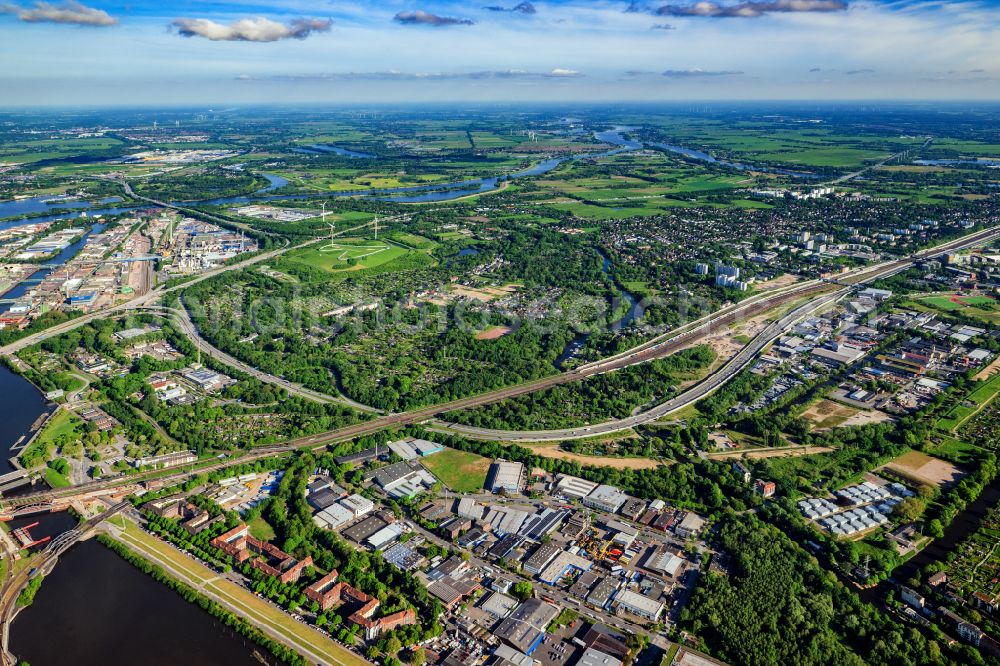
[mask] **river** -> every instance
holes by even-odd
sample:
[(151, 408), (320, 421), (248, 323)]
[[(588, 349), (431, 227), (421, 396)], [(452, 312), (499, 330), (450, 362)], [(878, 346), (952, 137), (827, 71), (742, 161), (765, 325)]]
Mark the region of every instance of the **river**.
[(924, 166), (944, 166), (967, 165), (989, 166), (994, 167), (1000, 166), (1000, 158), (979, 157), (981, 158), (964, 158), (942, 159), (932, 159), (914, 160), (912, 164)]
[[(261, 666), (254, 654), (263, 652), (257, 646), (180, 597), (177, 593), (149, 577), (97, 542), (91, 540), (76, 545), (61, 557), (53, 572), (45, 579), (33, 603), (15, 618), (10, 631), (10, 651), (20, 659), (37, 666), (112, 666), (138, 664), (145, 666), (217, 666), (221, 664), (240, 666)], [(268, 654), (268, 664), (280, 663)]]
[[(545, 160), (529, 168), (506, 175), (444, 183), (389, 188), (303, 194), (267, 194), (287, 185), (288, 181), (279, 175), (262, 173), (270, 185), (249, 195), (219, 198), (192, 202), (175, 202), (179, 205), (227, 205), (300, 200), (364, 196), (393, 203), (418, 203), (450, 201), (471, 195), (495, 191), (506, 181), (546, 174), (567, 161), (599, 158), (641, 149), (648, 146), (680, 154), (689, 158), (741, 170), (751, 170), (775, 173), (806, 179), (817, 178), (816, 174), (720, 160), (705, 152), (665, 143), (645, 143), (625, 138), (625, 134), (639, 129), (631, 126), (618, 126), (592, 134), (599, 141), (617, 146), (611, 150)], [(317, 144), (303, 148), (295, 148), (295, 152), (310, 154), (335, 154), (356, 159), (378, 159), (377, 155), (360, 152), (329, 144)], [(80, 212), (68, 212), (49, 216), (5, 222), (0, 219), (0, 230), (33, 222), (61, 220), (78, 216)], [(124, 213), (136, 209), (124, 207), (89, 210), (90, 215), (107, 215)], [(0, 218), (21, 213), (6, 212), (0, 207)], [(79, 202), (86, 207), (88, 202)]]
[(983, 490), (979, 497), (960, 514), (955, 518), (945, 531), (943, 537), (933, 540), (930, 545), (922, 550), (896, 570), (893, 577), (896, 581), (904, 583), (930, 563), (942, 560), (960, 543), (976, 531), (986, 514), (1000, 502), (1000, 479), (997, 479)]
[[(503, 176), (470, 179), (453, 182), (391, 188), (308, 194), (267, 194), (287, 185), (287, 179), (273, 174), (261, 173), (269, 182), (268, 186), (249, 195), (219, 198), (193, 202), (175, 202), (179, 205), (226, 205), (302, 200), (317, 198), (331, 198), (364, 196), (395, 203), (418, 203), (455, 200), (469, 195), (494, 191), (500, 188), (504, 181), (541, 175), (551, 171), (566, 161), (586, 159), (612, 155), (642, 148), (642, 144), (625, 138), (622, 133), (636, 129), (631, 127), (617, 127), (594, 134), (595, 139), (618, 146), (612, 150), (568, 157), (548, 159), (526, 169)], [(36, 222), (68, 219), (78, 216), (80, 212), (70, 212), (24, 220), (0, 222), (0, 229)], [(322, 151), (355, 158), (378, 158), (372, 155), (324, 144)], [(124, 213), (136, 209), (123, 207), (87, 211), (92, 215), (107, 215)]]
[(100, 199), (93, 203), (89, 201), (69, 198), (65, 199), (50, 195), (21, 199), (0, 202), (0, 218), (12, 217), (22, 215), (28, 215), (48, 211), (54, 209), (87, 209), (97, 205), (105, 205), (121, 201), (121, 197), (108, 197)]
[(26, 436), (31, 426), (48, 408), (48, 404), (40, 392), (29, 382), (4, 366), (0, 365), (0, 403), (0, 475), (14, 471), (14, 467), (9, 462), (11, 448), (19, 441), (22, 436)]
[(766, 167), (719, 159), (708, 153), (698, 150), (672, 144), (653, 142), (649, 142), (649, 146), (681, 155), (687, 158), (708, 163), (721, 165), (741, 171), (755, 171), (785, 175), (799, 178), (808, 179), (819, 178), (817, 174), (770, 167)]
[(348, 157), (358, 159), (373, 159), (378, 157), (373, 154), (347, 149), (339, 146), (328, 144), (312, 144), (306, 147), (293, 148), (292, 151), (297, 153), (314, 155), (329, 154), (335, 154), (339, 156)]

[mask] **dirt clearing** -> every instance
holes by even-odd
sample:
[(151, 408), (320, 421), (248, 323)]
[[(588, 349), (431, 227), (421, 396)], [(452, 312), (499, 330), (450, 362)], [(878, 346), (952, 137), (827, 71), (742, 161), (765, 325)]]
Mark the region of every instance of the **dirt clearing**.
[(757, 459), (784, 457), (796, 457), (826, 453), (834, 451), (833, 447), (811, 446), (786, 447), (750, 450), (733, 450), (707, 454), (708, 458), (721, 460), (742, 458)]
[(494, 327), (487, 329), (476, 334), (475, 338), (479, 340), (491, 340), (499, 338), (511, 333), (513, 329), (506, 326), (494, 326)]
[(519, 443), (519, 445), (531, 449), (533, 453), (540, 456), (577, 462), (583, 465), (610, 467), (616, 469), (633, 469), (637, 470), (658, 468), (663, 464), (658, 461), (642, 458), (632, 458), (582, 455), (562, 450), (557, 444)]
[(933, 457), (918, 451), (911, 451), (889, 462), (884, 467), (914, 481), (940, 487), (955, 483), (965, 475), (964, 471), (949, 462)]

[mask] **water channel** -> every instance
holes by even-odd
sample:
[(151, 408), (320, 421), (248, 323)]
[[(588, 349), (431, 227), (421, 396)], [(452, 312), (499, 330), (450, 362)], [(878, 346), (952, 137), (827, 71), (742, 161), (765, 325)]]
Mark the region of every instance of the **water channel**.
[[(630, 127), (617, 127), (593, 134), (600, 141), (618, 146), (613, 149), (596, 153), (545, 160), (529, 168), (503, 176), (469, 179), (455, 182), (391, 188), (308, 194), (267, 194), (287, 185), (287, 179), (273, 174), (261, 174), (270, 181), (268, 186), (250, 195), (218, 198), (194, 202), (174, 202), (180, 205), (225, 205), (259, 203), (271, 201), (285, 201), (362, 196), (398, 203), (416, 203), (454, 200), (465, 196), (498, 190), (505, 181), (545, 174), (566, 161), (602, 157), (642, 148), (643, 144), (625, 138), (623, 134), (636, 128)], [(32, 223), (72, 218), (78, 216), (80, 212), (67, 212), (60, 214), (29, 219), (4, 222), (0, 221), (0, 229)], [(318, 153), (324, 152), (357, 158), (377, 158), (377, 156), (357, 152), (331, 145), (319, 144), (309, 147)], [(125, 213), (136, 208), (110, 208), (87, 211), (92, 216)]]
[(9, 459), (12, 455), (11, 451), (28, 433), (31, 427), (39, 417), (49, 409), (47, 402), (39, 391), (29, 382), (0, 364), (0, 429), (0, 475), (14, 471), (14, 467), (10, 464)]
[[(567, 161), (599, 158), (641, 149), (646, 145), (676, 153), (686, 157), (741, 170), (767, 171), (802, 178), (816, 178), (815, 174), (763, 167), (720, 160), (705, 152), (664, 143), (643, 143), (626, 138), (626, 134), (638, 128), (628, 126), (619, 126), (593, 134), (598, 141), (617, 147), (606, 151), (545, 160), (529, 168), (510, 174), (493, 177), (476, 178), (453, 182), (390, 188), (307, 194), (268, 194), (288, 184), (287, 179), (271, 174), (261, 174), (270, 181), (268, 186), (250, 195), (218, 198), (194, 202), (175, 202), (179, 205), (228, 205), (300, 200), (362, 196), (395, 203), (420, 203), (449, 201), (468, 196), (498, 190), (505, 182), (546, 174)], [(378, 159), (376, 155), (355, 151), (329, 144), (317, 144), (294, 151), (309, 154), (332, 154), (359, 159)], [(0, 222), (0, 230), (28, 223), (73, 218), (81, 213), (72, 211), (59, 214), (23, 220)], [(132, 207), (95, 209), (88, 211), (91, 215), (118, 214), (136, 209)], [(6, 212), (0, 207), (0, 217), (25, 213)], [(24, 202), (5, 202), (11, 204)]]
[[(622, 298), (628, 306), (627, 310), (623, 316), (611, 322), (609, 330), (617, 332), (632, 324), (639, 317), (639, 304), (635, 296), (616, 283)], [(585, 332), (577, 335), (565, 348), (556, 361), (556, 367), (560, 369), (582, 349), (593, 333)], [(597, 251), (602, 261), (602, 272), (606, 275), (610, 274), (611, 261), (603, 252)]]
[(105, 205), (122, 201), (120, 197), (108, 197), (100, 199), (93, 203), (83, 200), (50, 196), (39, 196), (30, 198), (13, 200), (0, 202), (0, 218), (12, 217), (22, 215), (29, 215), (56, 209), (89, 209), (96, 205)]
[[(75, 241), (62, 250), (51, 259), (39, 265), (39, 269), (16, 285), (0, 295), (0, 301), (9, 301), (15, 300), (27, 294), (36, 286), (50, 273), (58, 267), (63, 265), (75, 256), (84, 247), (86, 240), (91, 234), (100, 233), (106, 228), (107, 224), (95, 223)], [(0, 302), (0, 311), (7, 311), (7, 306)]]
[[(280, 663), (272, 657), (263, 660), (260, 648), (180, 597), (177, 593), (149, 577), (94, 540), (76, 545), (63, 555), (51, 574), (47, 576), (32, 605), (18, 615), (11, 626), (10, 649), (18, 658), (37, 666), (111, 666), (139, 664), (146, 666), (216, 666), (220, 665), (255, 666)], [(32, 536), (45, 534), (38, 528), (32, 528)]]
[[(67, 663), (67, 646), (72, 646), (72, 664), (102, 666), (124, 664), (207, 666), (221, 663), (252, 666), (261, 664), (255, 646), (92, 540), (71, 548), (46, 580), (33, 604), (16, 618), (11, 631), (11, 649), (18, 657), (38, 666)], [(48, 407), (42, 395), (28, 382), (0, 365), (0, 473), (11, 471), (10, 450)], [(995, 482), (951, 524), (945, 535), (905, 564), (896, 575), (901, 581), (943, 555), (975, 530), (986, 511), (1000, 500), (1000, 483)], [(454, 199), (471, 193), (497, 189), (504, 176), (455, 183), (367, 192), (392, 201), (425, 201)], [(53, 536), (73, 526), (73, 520), (65, 513), (18, 520), (15, 527), (40, 522), (31, 532), (37, 537)], [(595, 134), (598, 139), (619, 146), (612, 150), (583, 157), (603, 156), (641, 148), (642, 144), (626, 139), (622, 134), (632, 128), (616, 128)], [(634, 321), (638, 312), (636, 298), (618, 285), (629, 310), (611, 326), (619, 330)], [(547, 160), (507, 178), (541, 175), (577, 156)], [(238, 203), (310, 198), (307, 194), (218, 199), (203, 203)], [(82, 246), (83, 238), (62, 252), (29, 280), (70, 259)], [(649, 144), (693, 158), (719, 162), (709, 154), (664, 144)], [(0, 222), (0, 229), (27, 223), (72, 218), (78, 211), (22, 221)], [(584, 345), (590, 334), (580, 334), (567, 348), (557, 363), (564, 363)], [(265, 174), (270, 184), (255, 194), (275, 191), (288, 183), (282, 177)], [(135, 208), (89, 209), (89, 215), (118, 214)], [(609, 273), (610, 260), (601, 254), (603, 273)], [(25, 213), (15, 212), (0, 207), (0, 217)], [(349, 192), (340, 196), (355, 196), (366, 192)], [(90, 234), (104, 227), (96, 224)], [(329, 152), (345, 154), (327, 146)]]

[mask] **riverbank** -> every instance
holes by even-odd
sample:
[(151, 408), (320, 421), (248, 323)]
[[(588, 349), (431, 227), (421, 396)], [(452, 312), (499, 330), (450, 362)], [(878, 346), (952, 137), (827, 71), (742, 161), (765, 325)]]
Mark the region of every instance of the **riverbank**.
[(34, 664), (54, 664), (71, 663), (77, 666), (104, 666), (117, 663), (141, 663), (145, 666), (166, 666), (176, 664), (188, 666), (212, 666), (222, 663), (238, 666), (278, 666), (281, 661), (266, 654), (251, 641), (220, 620), (206, 617), (193, 605), (129, 564), (117, 554), (92, 539), (73, 546), (46, 577), (32, 604), (19, 613), (10, 628), (10, 649), (21, 661)]
[(0, 475), (12, 472), (16, 469), (9, 461), (13, 449), (32, 436), (31, 428), (44, 415), (49, 412), (49, 403), (34, 385), (2, 364), (0, 364), (0, 427)]
[(219, 573), (145, 532), (134, 522), (126, 518), (115, 518), (108, 529), (112, 538), (163, 569), (179, 582), (196, 590), (200, 594), (240, 617), (246, 619), (272, 639), (290, 646), (314, 663), (333, 664), (343, 666), (370, 666), (368, 662), (310, 626), (296, 621), (281, 609), (255, 595), (225, 575)]

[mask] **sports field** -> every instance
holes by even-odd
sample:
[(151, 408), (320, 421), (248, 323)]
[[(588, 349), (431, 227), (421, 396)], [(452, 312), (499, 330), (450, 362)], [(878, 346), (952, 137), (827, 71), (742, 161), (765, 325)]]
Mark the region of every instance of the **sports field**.
[(490, 460), (472, 453), (447, 448), (443, 451), (421, 459), (422, 463), (449, 488), (456, 492), (478, 492), (483, 488), (490, 465)]
[(940, 487), (957, 483), (966, 473), (951, 463), (928, 455), (918, 451), (909, 451), (888, 463), (885, 467), (915, 482)]
[(969, 295), (957, 294), (930, 296), (913, 299), (918, 303), (945, 312), (955, 312), (984, 322), (993, 325), (1000, 325), (1000, 303), (991, 296), (983, 295)]

